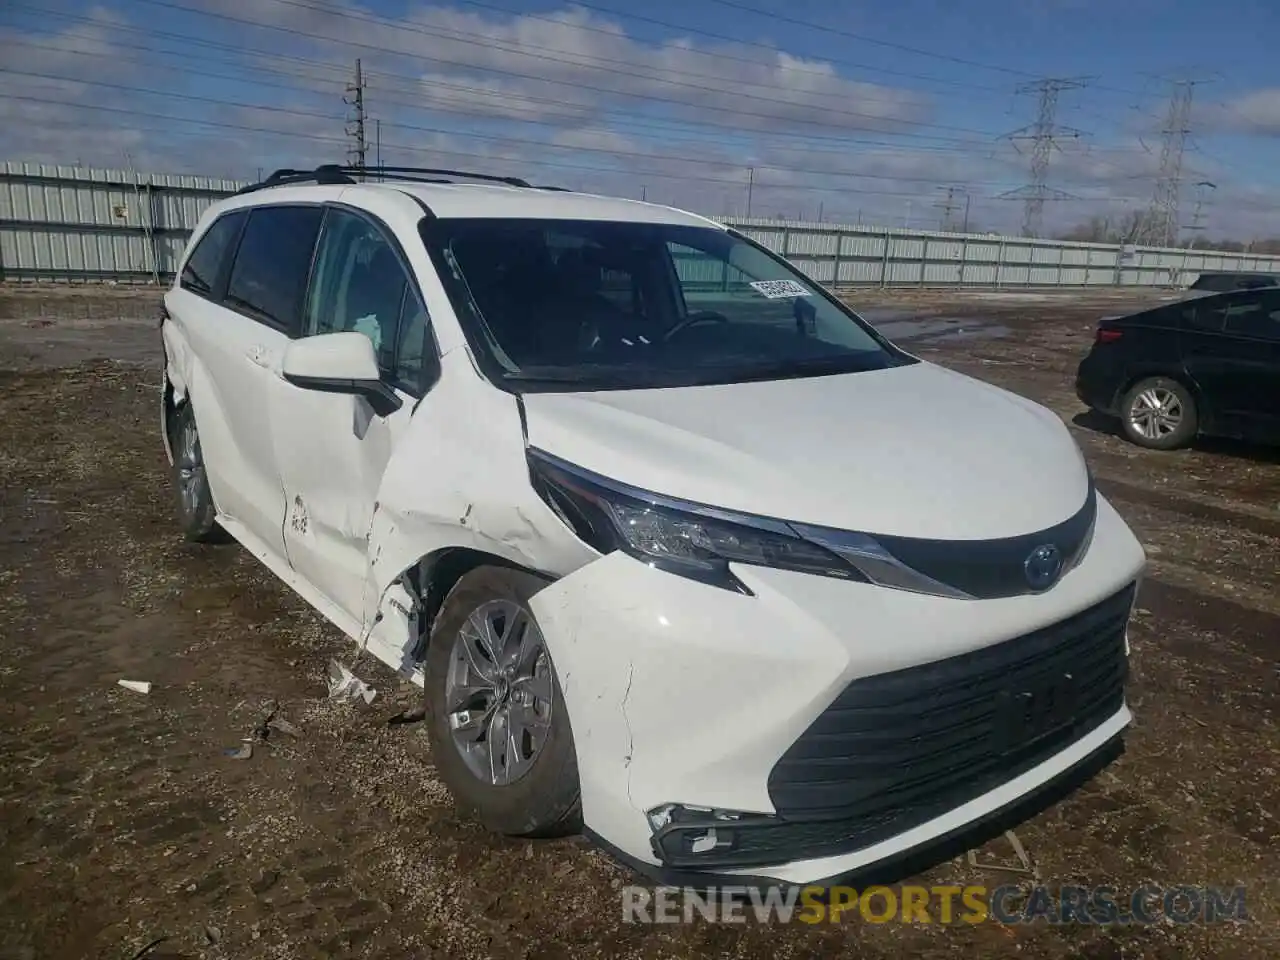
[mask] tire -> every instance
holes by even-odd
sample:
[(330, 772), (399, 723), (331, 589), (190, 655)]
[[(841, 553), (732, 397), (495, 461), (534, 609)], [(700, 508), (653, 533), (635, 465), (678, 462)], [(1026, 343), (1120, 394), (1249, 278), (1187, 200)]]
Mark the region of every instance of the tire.
[[(433, 760), (439, 773), (461, 809), (495, 832), (513, 837), (556, 837), (577, 833), (582, 827), (580, 792), (575, 746), (560, 686), (527, 601), (546, 582), (522, 571), (487, 565), (465, 574), (448, 594), (433, 625), (424, 670), (425, 717)], [(524, 623), (536, 633), (516, 627), (528, 642), (533, 664), (520, 666), (513, 681), (483, 679), (472, 663), (496, 679), (491, 659), (467, 639), (478, 634), (471, 626), (486, 619), (494, 626), (494, 633)], [(502, 750), (497, 763), (486, 749), (494, 708), (512, 725), (549, 705), (545, 726), (528, 725), (535, 735), (520, 738), (519, 751)], [(464, 700), (460, 690), (463, 683), (489, 689), (471, 696), (471, 711), (449, 710)], [(469, 715), (478, 721), (455, 735), (453, 719), (465, 720)]]
[(228, 538), (218, 524), (191, 403), (187, 402), (174, 411), (172, 452), (174, 460), (171, 473), (180, 526), (186, 540), (199, 543), (222, 543)]
[(1171, 450), (1186, 446), (1194, 439), (1198, 432), (1198, 414), (1194, 397), (1186, 386), (1174, 379), (1163, 377), (1150, 377), (1137, 382), (1125, 393), (1120, 406), (1121, 428), (1126, 438), (1136, 445), (1155, 450)]

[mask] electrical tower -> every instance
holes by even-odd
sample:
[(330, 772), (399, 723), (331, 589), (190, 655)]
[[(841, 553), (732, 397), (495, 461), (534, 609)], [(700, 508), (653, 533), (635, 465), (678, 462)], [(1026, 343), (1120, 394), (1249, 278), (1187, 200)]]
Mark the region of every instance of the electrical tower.
[(1151, 203), (1142, 224), (1137, 242), (1169, 247), (1176, 245), (1179, 227), (1179, 211), (1183, 156), (1190, 129), (1191, 106), (1195, 86), (1207, 81), (1201, 80), (1182, 79), (1173, 81), (1173, 89), (1162, 131), (1162, 145), (1159, 170)]
[(1193, 249), (1196, 245), (1202, 231), (1206, 229), (1204, 221), (1204, 207), (1206, 202), (1208, 190), (1216, 190), (1216, 184), (1209, 181), (1200, 181), (1195, 184), (1196, 194), (1196, 201), (1193, 214), (1192, 221), (1189, 225), (1185, 225), (1183, 229), (1192, 232), (1192, 238), (1189, 244)]
[(355, 63), (355, 79), (353, 84), (347, 84), (344, 101), (352, 110), (352, 114), (349, 118), (345, 128), (345, 134), (353, 139), (353, 145), (348, 152), (348, 157), (355, 167), (363, 170), (366, 166), (367, 142), (366, 143), (365, 85), (361, 61), (357, 59)]
[(1031, 180), (1028, 184), (1001, 195), (1002, 199), (1020, 199), (1024, 201), (1023, 235), (1031, 237), (1040, 236), (1043, 228), (1043, 210), (1046, 199), (1060, 200), (1077, 199), (1071, 195), (1048, 186), (1047, 181), (1050, 160), (1053, 150), (1059, 149), (1058, 139), (1084, 137), (1082, 131), (1056, 124), (1055, 120), (1059, 94), (1063, 91), (1085, 87), (1093, 78), (1087, 77), (1071, 78), (1046, 78), (1018, 86), (1017, 93), (1038, 93), (1038, 112), (1036, 122), (1005, 135), (1021, 153), (1018, 142), (1027, 141), (1031, 142)]
[[(967, 189), (963, 186), (955, 185), (937, 188), (945, 191), (945, 197), (933, 204), (942, 210), (940, 228), (941, 232), (955, 232), (956, 228), (955, 219), (955, 214), (962, 209), (964, 210), (964, 224), (961, 230), (967, 230), (969, 199)], [(963, 203), (959, 200), (963, 196)]]

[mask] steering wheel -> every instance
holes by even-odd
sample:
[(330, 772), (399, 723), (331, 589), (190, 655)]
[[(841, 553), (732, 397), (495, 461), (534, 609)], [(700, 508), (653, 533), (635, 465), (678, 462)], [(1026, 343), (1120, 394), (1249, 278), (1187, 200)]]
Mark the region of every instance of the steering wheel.
[(670, 340), (677, 334), (693, 326), (704, 323), (729, 323), (729, 318), (719, 312), (707, 310), (691, 313), (671, 327), (663, 336), (664, 342)]

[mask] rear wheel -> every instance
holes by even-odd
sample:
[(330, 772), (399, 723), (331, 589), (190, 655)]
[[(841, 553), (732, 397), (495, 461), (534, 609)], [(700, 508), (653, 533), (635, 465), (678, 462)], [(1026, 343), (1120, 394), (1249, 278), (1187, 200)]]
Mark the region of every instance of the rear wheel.
[(461, 808), (475, 815), (487, 828), (510, 836), (547, 837), (575, 833), (581, 828), (580, 795), (575, 748), (562, 693), (541, 632), (529, 606), (529, 598), (546, 584), (543, 580), (521, 571), (485, 566), (465, 574), (447, 596), (433, 626), (424, 672), (426, 717), (434, 764)]
[(1125, 395), (1121, 405), (1121, 423), (1124, 434), (1133, 443), (1151, 449), (1172, 450), (1189, 444), (1198, 431), (1198, 419), (1194, 397), (1184, 385), (1170, 378), (1154, 377), (1137, 382)]
[(216, 512), (212, 498), (192, 406), (188, 401), (175, 411), (172, 476), (176, 494), (180, 524), (185, 538), (195, 542), (222, 542), (226, 537), (216, 520)]

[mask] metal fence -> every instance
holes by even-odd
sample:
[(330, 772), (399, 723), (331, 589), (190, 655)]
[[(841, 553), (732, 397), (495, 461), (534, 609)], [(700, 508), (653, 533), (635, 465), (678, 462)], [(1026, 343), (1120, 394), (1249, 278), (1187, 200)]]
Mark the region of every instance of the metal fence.
[[(1201, 272), (1280, 272), (1280, 257), (1190, 250), (1109, 245), (847, 225), (732, 218), (724, 221), (791, 260), (813, 280), (831, 286), (956, 287), (1012, 288), (1037, 287), (1186, 286)], [(207, 206), (246, 184), (198, 176), (141, 174), (131, 171), (6, 163), (0, 166), (0, 280), (105, 281), (155, 283), (171, 278), (187, 238)], [(680, 273), (711, 286), (724, 281), (717, 266), (685, 258)]]

